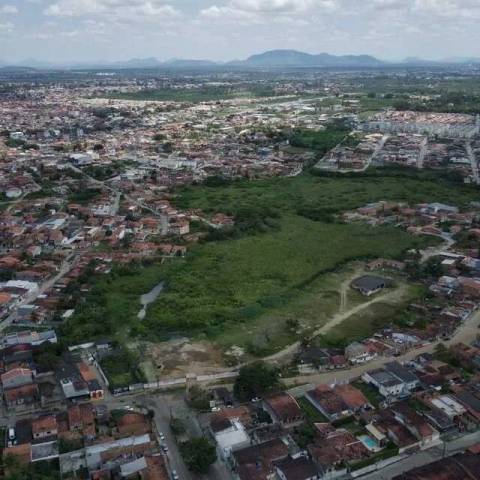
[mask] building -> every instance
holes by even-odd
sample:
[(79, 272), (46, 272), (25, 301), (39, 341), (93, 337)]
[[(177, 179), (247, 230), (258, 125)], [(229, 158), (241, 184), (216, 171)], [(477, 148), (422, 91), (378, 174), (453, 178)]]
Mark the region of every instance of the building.
[(306, 397), (315, 408), (330, 421), (335, 421), (346, 417), (352, 415), (352, 411), (339, 394), (338, 394), (327, 385), (319, 385), (314, 389), (307, 392)]
[(264, 400), (263, 407), (270, 415), (272, 419), (275, 423), (279, 423), (282, 427), (287, 428), (298, 426), (303, 422), (303, 416), (302, 411), (295, 398), (289, 394), (283, 392), (281, 393), (270, 396)]
[(373, 295), (378, 292), (387, 287), (391, 284), (391, 281), (377, 276), (366, 275), (356, 279), (351, 283), (351, 287), (356, 290), (359, 291), (362, 295), (369, 296)]

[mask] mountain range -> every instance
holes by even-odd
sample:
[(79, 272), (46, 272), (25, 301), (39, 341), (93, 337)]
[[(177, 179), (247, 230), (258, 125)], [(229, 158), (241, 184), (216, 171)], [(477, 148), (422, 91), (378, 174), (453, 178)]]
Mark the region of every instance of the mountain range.
[(41, 69), (99, 69), (103, 68), (116, 69), (133, 69), (168, 68), (176, 69), (189, 68), (230, 67), (258, 68), (299, 67), (378, 67), (392, 65), (431, 66), (449, 64), (480, 64), (480, 58), (454, 57), (436, 61), (410, 57), (400, 62), (387, 62), (369, 55), (344, 55), (338, 56), (325, 53), (311, 54), (295, 50), (287, 50), (273, 50), (251, 56), (244, 60), (237, 60), (226, 62), (216, 62), (208, 60), (174, 59), (161, 61), (154, 57), (142, 58), (136, 58), (124, 61), (113, 62), (103, 61), (84, 63), (56, 64), (29, 59), (13, 64), (0, 61), (0, 68), (10, 68), (15, 67)]

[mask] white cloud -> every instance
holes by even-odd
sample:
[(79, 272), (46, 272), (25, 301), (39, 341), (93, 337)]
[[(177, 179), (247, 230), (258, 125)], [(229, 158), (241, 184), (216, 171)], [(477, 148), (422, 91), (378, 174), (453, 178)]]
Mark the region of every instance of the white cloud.
[(44, 14), (48, 16), (59, 17), (109, 16), (113, 18), (129, 19), (133, 21), (141, 17), (169, 18), (177, 17), (180, 13), (174, 7), (159, 0), (59, 0), (44, 9)]
[(0, 34), (7, 34), (13, 32), (15, 28), (14, 24), (10, 22), (6, 22), (4, 23), (0, 23)]
[(8, 5), (0, 6), (0, 14), (17, 14), (19, 13), (18, 8), (14, 5), (10, 5), (6, 4)]

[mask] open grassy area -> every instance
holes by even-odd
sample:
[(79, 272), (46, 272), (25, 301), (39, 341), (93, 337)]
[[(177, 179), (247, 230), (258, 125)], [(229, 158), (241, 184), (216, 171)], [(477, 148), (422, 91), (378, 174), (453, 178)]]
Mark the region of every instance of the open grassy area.
[(191, 186), (179, 189), (176, 203), (179, 208), (200, 208), (207, 212), (235, 213), (243, 209), (256, 208), (272, 208), (280, 211), (297, 213), (300, 209), (311, 208), (339, 212), (361, 206), (367, 203), (382, 200), (394, 200), (415, 203), (437, 201), (463, 206), (478, 199), (478, 188), (454, 184), (438, 173), (424, 171), (420, 172), (403, 168), (379, 168), (369, 170), (363, 174), (339, 175), (313, 175), (308, 173), (292, 178), (280, 177), (254, 181), (239, 181), (219, 187)]
[(392, 323), (392, 320), (399, 311), (405, 309), (412, 301), (417, 300), (425, 295), (425, 291), (423, 286), (412, 284), (408, 284), (406, 290), (406, 292), (394, 300), (387, 302), (381, 301), (368, 306), (365, 310), (351, 316), (338, 325), (332, 328), (319, 342), (328, 345), (340, 345), (345, 346), (354, 341), (363, 339), (367, 337), (377, 330)]
[[(323, 274), (327, 273), (352, 260), (360, 258), (385, 257), (399, 257), (404, 250), (422, 245), (424, 239), (413, 237), (393, 227), (376, 229), (362, 225), (327, 224), (313, 221), (298, 216), (288, 215), (281, 219), (280, 230), (233, 240), (207, 243), (194, 249), (185, 261), (172, 263), (164, 269), (169, 286), (149, 310), (144, 325), (149, 332), (176, 332), (203, 333), (212, 339), (227, 331), (238, 331), (242, 324), (251, 322), (269, 311), (287, 309), (290, 302), (303, 295), (305, 289)], [(276, 335), (276, 331), (285, 327), (275, 321), (265, 339), (268, 344)], [(298, 318), (294, 310), (291, 314)]]
[(113, 353), (102, 359), (101, 366), (110, 383), (110, 388), (114, 388), (123, 387), (138, 383), (144, 382), (145, 380), (142, 373), (138, 367), (137, 359), (134, 357), (132, 353), (121, 350)]
[(134, 92), (113, 92), (107, 95), (106, 98), (125, 100), (148, 101), (169, 101), (194, 103), (216, 101), (247, 98), (252, 98), (273, 97), (276, 95), (273, 89), (266, 87), (256, 87), (251, 85), (243, 88), (241, 87), (234, 89), (230, 87), (205, 87), (194, 89), (147, 89)]
[[(64, 333), (71, 341), (110, 335), (122, 340), (139, 336), (153, 341), (165, 339), (177, 334), (210, 339), (225, 347), (234, 344), (246, 347), (258, 355), (273, 352), (299, 339), (303, 333), (313, 326), (321, 326), (339, 307), (339, 285), (343, 282), (345, 265), (354, 260), (378, 257), (400, 258), (405, 250), (423, 247), (436, 239), (412, 236), (395, 227), (372, 227), (356, 224), (349, 225), (333, 222), (330, 215), (377, 200), (400, 200), (410, 202), (439, 201), (463, 206), (478, 198), (478, 190), (453, 183), (436, 174), (393, 169), (376, 170), (364, 175), (339, 177), (304, 174), (294, 178), (278, 178), (213, 186), (194, 186), (178, 190), (175, 202), (181, 208), (199, 208), (207, 212), (222, 212), (232, 214), (243, 221), (254, 218), (254, 227), (242, 229), (236, 235), (220, 241), (211, 241), (191, 247), (186, 259), (172, 259), (161, 265), (155, 262), (147, 266), (118, 267), (108, 276), (101, 277), (85, 302), (78, 304), (75, 315), (64, 328)], [(375, 310), (373, 315), (349, 319), (337, 328), (349, 331), (348, 339), (367, 335), (380, 321), (385, 323), (393, 308), (379, 304), (384, 313)], [(166, 280), (167, 288), (149, 308), (144, 321), (138, 320), (139, 298), (161, 280)], [(332, 329), (332, 341), (346, 340), (340, 330)], [(323, 218), (327, 221), (314, 221), (309, 218)], [(352, 297), (351, 301), (359, 302), (364, 300)]]

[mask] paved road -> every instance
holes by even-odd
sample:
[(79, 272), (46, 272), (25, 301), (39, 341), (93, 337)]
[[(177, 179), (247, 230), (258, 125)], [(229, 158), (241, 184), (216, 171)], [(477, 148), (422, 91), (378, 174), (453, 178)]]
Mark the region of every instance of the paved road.
[(445, 445), (444, 444), (412, 455), (408, 455), (405, 459), (384, 468), (377, 472), (360, 477), (363, 480), (385, 480), (390, 479), (407, 471), (415, 468), (429, 464), (440, 459), (444, 456), (449, 456), (464, 451), (469, 447), (480, 441), (480, 432), (476, 432), (469, 435), (463, 436)]

